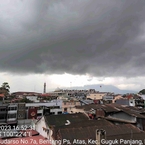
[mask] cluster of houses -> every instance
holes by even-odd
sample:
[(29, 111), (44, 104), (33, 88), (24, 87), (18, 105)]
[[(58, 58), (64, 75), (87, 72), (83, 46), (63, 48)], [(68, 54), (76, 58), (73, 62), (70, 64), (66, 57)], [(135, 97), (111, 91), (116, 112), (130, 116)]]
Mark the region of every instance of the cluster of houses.
[[(132, 140), (135, 142), (131, 144), (137, 145), (144, 144), (145, 132), (145, 112), (144, 105), (145, 105), (143, 96), (138, 94), (128, 94), (124, 95), (116, 94), (108, 92), (99, 92), (93, 89), (87, 90), (64, 90), (58, 89), (53, 92), (40, 94), (35, 92), (17, 92), (10, 94), (15, 97), (10, 102), (6, 102), (9, 100), (1, 99), (0, 104), (0, 126), (7, 125), (23, 126), (24, 125), (33, 125), (33, 134), (31, 131), (31, 138), (37, 138), (37, 144), (43, 144), (39, 142), (41, 138), (47, 145), (84, 144), (88, 145), (97, 144), (95, 145), (109, 144), (108, 140), (113, 141), (115, 138), (117, 142), (116, 144), (123, 144), (130, 145)], [(31, 103), (19, 102), (19, 100), (23, 99), (26, 98), (31, 101)], [(9, 136), (0, 136), (0, 142), (7, 138), (9, 140)], [(30, 139), (30, 136), (21, 136), (22, 139)], [(11, 140), (17, 140), (16, 136), (11, 136)], [(123, 139), (127, 141), (124, 144)], [(2, 99), (5, 97), (1, 95)]]

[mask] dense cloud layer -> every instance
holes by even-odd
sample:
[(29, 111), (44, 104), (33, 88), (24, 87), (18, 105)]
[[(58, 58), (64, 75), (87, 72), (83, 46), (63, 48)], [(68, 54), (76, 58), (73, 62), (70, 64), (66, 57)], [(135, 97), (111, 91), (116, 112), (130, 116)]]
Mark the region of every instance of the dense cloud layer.
[(11, 1), (3, 1), (0, 7), (0, 70), (16, 73), (47, 73), (51, 74), (58, 73), (84, 74), (88, 73), (97, 76), (144, 76), (145, 72), (145, 41), (145, 1), (143, 0), (100, 0), (77, 0), (73, 1), (69, 0), (45, 0), (41, 1), (35, 0), (26, 0), (22, 1), (15, 0)]

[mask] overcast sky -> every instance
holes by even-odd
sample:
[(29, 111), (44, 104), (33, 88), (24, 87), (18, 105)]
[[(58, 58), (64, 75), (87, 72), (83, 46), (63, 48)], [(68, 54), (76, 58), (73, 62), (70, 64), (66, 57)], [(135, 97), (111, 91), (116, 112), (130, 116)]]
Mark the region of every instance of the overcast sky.
[(109, 84), (114, 85), (122, 89), (139, 90), (145, 87), (145, 7), (145, 0), (1, 0), (0, 7), (0, 81), (1, 85), (5, 80), (10, 84), (11, 92), (16, 91), (43, 91), (43, 83), (47, 82), (47, 90), (58, 87), (63, 87), (78, 86), (88, 84)]

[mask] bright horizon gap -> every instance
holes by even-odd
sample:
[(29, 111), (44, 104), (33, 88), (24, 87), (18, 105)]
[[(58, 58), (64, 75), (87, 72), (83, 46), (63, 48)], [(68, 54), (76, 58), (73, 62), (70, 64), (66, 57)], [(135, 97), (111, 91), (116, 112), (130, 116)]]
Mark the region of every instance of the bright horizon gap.
[(145, 77), (138, 77), (138, 79), (135, 84), (134, 82), (134, 78), (115, 77), (105, 77), (107, 78), (101, 77), (96, 77), (88, 75), (89, 74), (83, 75), (74, 75), (66, 73), (65, 73), (61, 75), (55, 74), (51, 75), (37, 74), (30, 74), (26, 76), (17, 75), (13, 75), (9, 73), (0, 73), (0, 76), (2, 76), (2, 78), (0, 82), (1, 84), (4, 82), (8, 82), (10, 86), (10, 92), (24, 91), (39, 92), (43, 92), (44, 83), (46, 82), (46, 91), (53, 90), (54, 90), (57, 88), (64, 88), (69, 89), (72, 87), (82, 87), (88, 85), (112, 85), (117, 87), (122, 90), (126, 90), (139, 91), (144, 88), (140, 85), (140, 81), (145, 78)]

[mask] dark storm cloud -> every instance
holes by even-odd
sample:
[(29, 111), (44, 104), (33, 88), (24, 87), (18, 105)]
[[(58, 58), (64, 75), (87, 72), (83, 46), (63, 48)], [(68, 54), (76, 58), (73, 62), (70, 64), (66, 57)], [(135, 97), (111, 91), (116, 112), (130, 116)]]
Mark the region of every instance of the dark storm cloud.
[[(23, 5), (22, 10), (17, 12), (10, 20), (0, 19), (0, 71), (7, 71), (15, 73), (63, 73), (65, 72), (73, 74), (83, 74), (87, 73), (98, 76), (135, 76), (137, 75), (142, 76), (145, 72), (144, 68), (145, 64), (145, 45), (143, 36), (144, 35), (145, 21), (145, 1), (143, 0), (136, 1), (136, 0), (94, 0), (77, 0), (73, 1), (69, 0), (46, 0), (41, 1), (20, 1), (15, 9), (19, 9), (20, 5)], [(6, 15), (3, 12), (1, 15)]]

